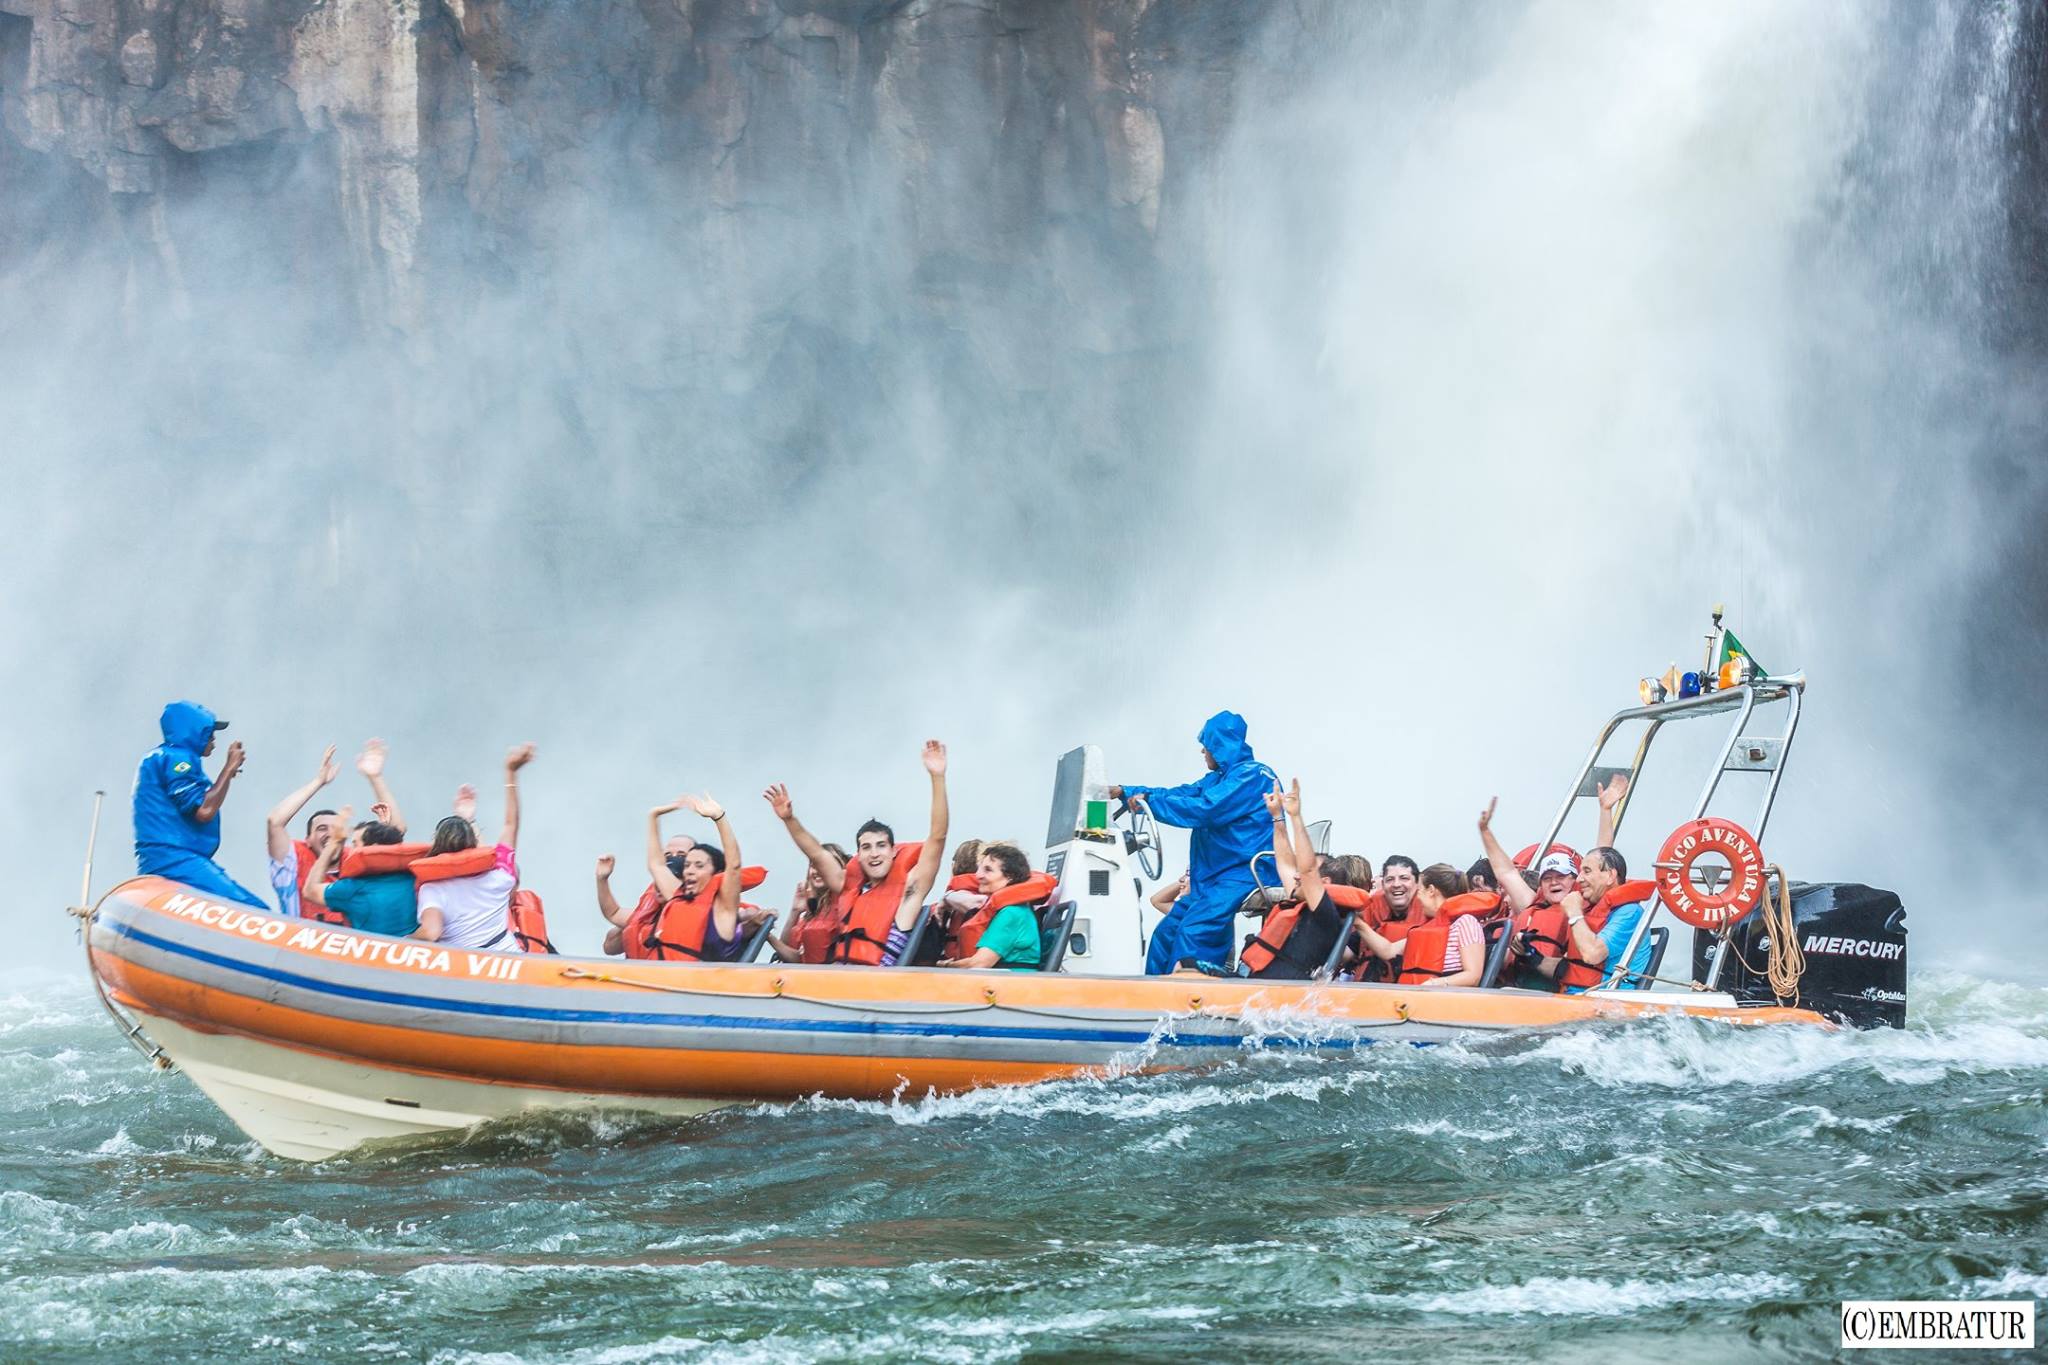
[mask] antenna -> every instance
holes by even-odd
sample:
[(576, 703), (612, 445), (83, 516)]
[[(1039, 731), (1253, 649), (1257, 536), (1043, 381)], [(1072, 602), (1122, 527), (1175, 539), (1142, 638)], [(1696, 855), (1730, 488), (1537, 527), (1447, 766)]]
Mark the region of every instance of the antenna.
[(80, 898), (78, 903), (80, 910), (88, 910), (91, 905), (90, 890), (96, 846), (97, 831), (105, 794), (104, 790), (95, 790), (92, 817), (82, 878)]

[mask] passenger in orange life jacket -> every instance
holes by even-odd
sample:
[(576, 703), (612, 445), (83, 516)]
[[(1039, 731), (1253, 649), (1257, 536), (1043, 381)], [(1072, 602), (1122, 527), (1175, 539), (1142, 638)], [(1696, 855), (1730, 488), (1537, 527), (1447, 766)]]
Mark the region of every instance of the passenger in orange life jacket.
[[(891, 828), (872, 818), (858, 829), (853, 861), (840, 867), (796, 817), (787, 788), (777, 783), (763, 795), (834, 897), (827, 962), (878, 966), (895, 960), (940, 867), (949, 819), (945, 777), (947, 762), (946, 747), (937, 740), (927, 740), (922, 759), (932, 784), (929, 836), (921, 843), (897, 845)], [(812, 926), (810, 943), (825, 938), (824, 926)], [(812, 948), (804, 948), (804, 961), (813, 961)]]
[[(1401, 942), (1411, 927), (1423, 921), (1415, 902), (1419, 886), (1420, 865), (1408, 855), (1392, 854), (1384, 860), (1376, 877), (1369, 877), (1366, 899), (1354, 922), (1354, 929), (1370, 929), (1393, 943)], [(1375, 955), (1359, 935), (1356, 940), (1356, 955), (1348, 957), (1341, 974), (1350, 979), (1369, 982), (1389, 979), (1391, 975), (1387, 962)]]
[[(795, 890), (788, 919), (769, 935), (769, 943), (777, 959), (784, 962), (823, 964), (828, 958), (833, 922), (832, 910), (834, 898), (815, 868), (808, 865)], [(843, 869), (850, 860), (846, 850), (835, 843), (824, 843), (819, 846)], [(805, 955), (808, 944), (815, 955)]]
[[(1576, 884), (1580, 869), (1578, 857), (1562, 845), (1553, 844), (1534, 858), (1534, 877), (1508, 854), (1491, 827), (1498, 803), (1496, 796), (1479, 816), (1478, 829), (1489, 866), (1494, 873), (1505, 908), (1515, 917), (1510, 933), (1519, 944), (1529, 927), (1533, 913), (1558, 906)], [(1517, 946), (1516, 970), (1522, 979), (1502, 982), (1552, 990), (1556, 964), (1532, 977), (1526, 974), (1537, 965), (1532, 959), (1546, 953), (1527, 953)]]
[(1484, 936), (1480, 920), (1497, 907), (1498, 899), (1489, 893), (1470, 894), (1462, 873), (1452, 865), (1440, 863), (1423, 869), (1417, 880), (1414, 909), (1404, 938), (1397, 942), (1363, 924), (1359, 931), (1367, 949), (1383, 962), (1401, 958), (1398, 984), (1426, 986), (1469, 986), (1479, 984), (1485, 965)]
[[(605, 854), (597, 859), (595, 891), (598, 908), (609, 924), (603, 944), (604, 954), (641, 958), (648, 955), (645, 948), (646, 926), (665, 901), (657, 884), (651, 881), (634, 907), (629, 911), (620, 906), (612, 891), (609, 879), (616, 866), (615, 855)], [(685, 856), (696, 844), (690, 837), (678, 834), (669, 838), (663, 846), (664, 862), (675, 876), (681, 878)]]
[(308, 871), (337, 829), (345, 827), (334, 810), (318, 810), (308, 819), (307, 832), (313, 857), (304, 859), (298, 851), (309, 846), (291, 837), (289, 824), (320, 790), (333, 782), (339, 776), (335, 746), (328, 745), (313, 778), (283, 798), (266, 816), (266, 838), (269, 879), (283, 915), (299, 917), (303, 912), (300, 889)]
[(505, 766), (505, 810), (503, 830), (486, 866), (479, 871), (441, 877), (431, 861), (477, 850), (481, 842), (472, 818), (475, 798), (471, 792), (466, 813), (459, 792), (456, 812), (438, 822), (425, 871), (415, 866), (419, 926), (415, 936), (454, 947), (516, 951), (520, 945), (509, 920), (512, 896), (518, 885), (516, 846), (520, 825), (518, 774), (534, 757), (534, 746), (529, 743), (508, 750)]
[[(351, 929), (402, 937), (410, 935), (418, 928), (416, 886), (409, 863), (427, 853), (425, 846), (403, 844), (403, 830), (378, 818), (353, 827), (345, 840), (338, 837), (329, 841), (308, 871), (300, 892), (309, 918), (320, 918), (318, 911), (331, 910)], [(345, 806), (340, 813), (340, 821), (346, 826), (353, 810)], [(338, 866), (342, 874), (330, 881), (327, 873)]]
[[(739, 843), (724, 807), (710, 798), (686, 795), (649, 811), (647, 868), (665, 902), (647, 927), (644, 939), (650, 957), (707, 961), (732, 961), (738, 958), (748, 935), (739, 910), (743, 881)], [(684, 808), (712, 821), (721, 841), (719, 850), (700, 844), (685, 852), (680, 876), (670, 869), (660, 829), (661, 816)]]
[(1296, 779), (1284, 794), (1277, 788), (1266, 796), (1268, 810), (1274, 815), (1276, 852), (1284, 846), (1292, 848), (1288, 865), (1295, 869), (1295, 899), (1268, 912), (1257, 931), (1239, 955), (1243, 970), (1251, 977), (1265, 979), (1310, 980), (1318, 976), (1348, 932), (1356, 915), (1364, 908), (1367, 891), (1348, 885), (1348, 873), (1336, 859), (1318, 856), (1301, 810), (1300, 785)]
[[(932, 928), (936, 935), (951, 940), (959, 926), (984, 908), (989, 897), (980, 890), (980, 862), (984, 848), (992, 846), (979, 839), (970, 839), (955, 847), (952, 859), (950, 879), (933, 911)], [(935, 935), (928, 932), (925, 943), (931, 943)], [(926, 956), (925, 949), (920, 949), (920, 958)], [(914, 965), (932, 965), (929, 961)], [(946, 956), (942, 948), (938, 956)]]
[(1035, 970), (1041, 965), (1044, 949), (1038, 910), (1057, 890), (1057, 883), (1050, 875), (1033, 872), (1024, 851), (1012, 844), (992, 843), (982, 848), (976, 878), (983, 903), (948, 934), (946, 953), (936, 965), (948, 968), (1005, 968)]
[[(1573, 889), (1562, 897), (1554, 911), (1536, 911), (1524, 936), (1533, 950), (1526, 961), (1537, 976), (1554, 982), (1570, 995), (1607, 983), (1619, 989), (1639, 989), (1649, 984), (1645, 978), (1617, 973), (1618, 960), (1633, 939), (1656, 888), (1652, 881), (1628, 881), (1626, 862), (1617, 850), (1605, 845), (1588, 851)], [(1646, 934), (1628, 964), (1629, 973), (1645, 972), (1654, 947)]]
[[(268, 814), (265, 827), (270, 880), (283, 913), (339, 924), (347, 922), (341, 912), (321, 904), (305, 905), (300, 891), (309, 871), (333, 838), (346, 836), (348, 825), (333, 809), (318, 810), (308, 817), (305, 840), (295, 840), (289, 835), (288, 825), (311, 799), (339, 775), (334, 746), (327, 747), (315, 778), (282, 799)], [(383, 740), (372, 738), (355, 761), (358, 769), (368, 780), (375, 800), (371, 810), (377, 820), (405, 831), (404, 817), (382, 776), (388, 749)], [(336, 863), (331, 859), (325, 881), (337, 879)]]

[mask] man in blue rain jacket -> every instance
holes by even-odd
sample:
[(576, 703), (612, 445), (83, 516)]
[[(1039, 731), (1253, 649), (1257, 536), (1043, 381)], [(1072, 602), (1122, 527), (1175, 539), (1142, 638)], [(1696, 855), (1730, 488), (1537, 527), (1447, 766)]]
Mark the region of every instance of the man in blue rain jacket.
[(1272, 823), (1262, 798), (1277, 785), (1274, 773), (1256, 760), (1246, 739), (1247, 723), (1235, 713), (1224, 710), (1207, 721), (1198, 735), (1210, 773), (1194, 783), (1176, 787), (1111, 786), (1110, 796), (1127, 800), (1141, 797), (1160, 823), (1190, 829), (1189, 888), (1155, 929), (1147, 954), (1146, 974), (1169, 974), (1181, 960), (1190, 958), (1220, 966), (1229, 962), (1235, 910), (1257, 883), (1249, 865), (1253, 856), (1272, 849)]
[(262, 900), (232, 880), (212, 858), (220, 843), (219, 812), (232, 782), (245, 761), (240, 742), (230, 744), (219, 777), (209, 782), (202, 768), (202, 759), (214, 751), (216, 732), (227, 727), (210, 710), (190, 701), (174, 701), (165, 707), (159, 720), (164, 742), (142, 760), (136, 777), (133, 799), (133, 823), (138, 874), (168, 877), (216, 899), (269, 909)]

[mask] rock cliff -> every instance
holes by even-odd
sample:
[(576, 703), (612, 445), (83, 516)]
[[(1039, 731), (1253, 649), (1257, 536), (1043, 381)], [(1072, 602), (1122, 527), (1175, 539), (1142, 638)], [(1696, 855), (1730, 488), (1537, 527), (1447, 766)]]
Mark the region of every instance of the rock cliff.
[[(344, 249), (340, 289), (361, 326), (410, 333), (484, 279), (556, 264), (595, 221), (630, 218), (649, 267), (686, 271), (717, 286), (699, 297), (705, 345), (725, 345), (793, 300), (749, 291), (768, 278), (802, 294), (852, 265), (898, 272), (939, 326), (973, 313), (978, 272), (1023, 273), (1068, 302), (1087, 298), (1102, 273), (1156, 264), (1160, 236), (1172, 233), (1177, 174), (1214, 144), (1229, 114), (1235, 61), (1265, 4), (1176, 5), (1143, 0), (133, 0), (0, 0), (0, 178), (62, 185), (0, 219), (0, 251), (19, 258), (71, 223), (106, 215), (127, 223), (137, 267), (175, 295), (207, 245), (180, 239), (178, 205), (251, 197), (272, 227), (263, 249), (289, 257), (316, 241)], [(1145, 328), (1120, 302), (1068, 318), (1078, 342), (1108, 349), (1134, 344)], [(760, 252), (808, 270), (765, 269)]]

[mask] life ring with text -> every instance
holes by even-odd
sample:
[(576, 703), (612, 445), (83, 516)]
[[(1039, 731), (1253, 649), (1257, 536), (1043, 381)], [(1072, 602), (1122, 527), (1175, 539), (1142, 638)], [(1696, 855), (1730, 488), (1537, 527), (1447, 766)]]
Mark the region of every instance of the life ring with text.
[[(1676, 918), (1693, 927), (1717, 932), (1737, 922), (1761, 904), (1765, 887), (1765, 865), (1756, 839), (1738, 824), (1717, 816), (1691, 820), (1674, 831), (1664, 844), (1655, 865), (1657, 889), (1661, 900)], [(1733, 871), (1718, 891), (1706, 892), (1691, 879), (1694, 864), (1710, 853), (1725, 859)]]

